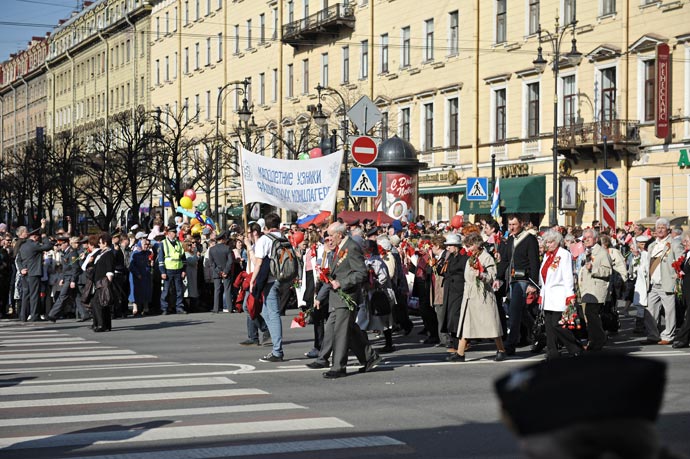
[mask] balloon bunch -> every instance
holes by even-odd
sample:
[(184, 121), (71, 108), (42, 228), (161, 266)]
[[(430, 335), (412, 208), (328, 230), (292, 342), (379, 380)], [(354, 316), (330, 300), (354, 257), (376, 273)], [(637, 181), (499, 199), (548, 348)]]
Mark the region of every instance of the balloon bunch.
[(308, 153), (306, 152), (299, 153), (297, 157), (298, 160), (306, 160), (318, 158), (322, 157), (323, 155), (322, 149), (318, 147), (316, 147), (311, 149)]
[(208, 205), (206, 202), (202, 202), (196, 206), (196, 210), (193, 212), (194, 205), (193, 203), (196, 198), (196, 192), (190, 188), (184, 191), (183, 196), (180, 200), (176, 211), (190, 218), (190, 226), (192, 235), (199, 235), (202, 233), (204, 226), (214, 231), (215, 225), (214, 220), (202, 213), (208, 209)]

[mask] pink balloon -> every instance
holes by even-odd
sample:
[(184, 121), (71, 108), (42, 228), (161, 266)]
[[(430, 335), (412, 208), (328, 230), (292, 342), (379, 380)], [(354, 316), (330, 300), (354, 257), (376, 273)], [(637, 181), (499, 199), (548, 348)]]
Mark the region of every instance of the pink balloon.
[(196, 198), (196, 194), (194, 190), (192, 189), (188, 189), (184, 191), (183, 195), (190, 198), (193, 202)]
[(315, 147), (309, 151), (309, 157), (313, 159), (316, 158), (322, 157), (323, 155), (321, 148), (317, 147)]
[(455, 215), (451, 220), (451, 226), (456, 229), (458, 229), (462, 227), (464, 221), (463, 216), (459, 215)]
[(304, 233), (301, 231), (296, 231), (293, 236), (293, 245), (296, 246), (300, 244), (300, 243), (304, 241)]

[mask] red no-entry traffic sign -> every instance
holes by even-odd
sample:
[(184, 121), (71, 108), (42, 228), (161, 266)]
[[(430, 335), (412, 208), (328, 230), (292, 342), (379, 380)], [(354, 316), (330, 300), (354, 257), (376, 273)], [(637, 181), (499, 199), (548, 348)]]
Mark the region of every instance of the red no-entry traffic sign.
[(362, 165), (368, 165), (372, 163), (376, 160), (378, 152), (376, 142), (371, 138), (367, 136), (360, 136), (352, 144), (352, 155), (355, 161)]

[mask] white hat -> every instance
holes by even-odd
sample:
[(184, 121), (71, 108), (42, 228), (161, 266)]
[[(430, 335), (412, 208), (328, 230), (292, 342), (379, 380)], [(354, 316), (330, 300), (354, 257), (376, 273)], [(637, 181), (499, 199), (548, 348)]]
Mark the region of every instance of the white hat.
[(143, 239), (147, 237), (147, 234), (142, 231), (140, 231), (136, 233), (135, 238), (137, 240)]
[(635, 238), (636, 242), (641, 243), (645, 243), (649, 241), (650, 239), (648, 236), (644, 235), (640, 235)]
[(400, 237), (396, 235), (393, 235), (389, 237), (389, 240), (393, 246), (398, 247), (401, 241)]
[(392, 244), (389, 238), (385, 237), (377, 238), (377, 242), (384, 250), (389, 251), (392, 249)]
[(463, 244), (459, 235), (454, 233), (449, 233), (446, 237), (445, 245), (460, 246)]

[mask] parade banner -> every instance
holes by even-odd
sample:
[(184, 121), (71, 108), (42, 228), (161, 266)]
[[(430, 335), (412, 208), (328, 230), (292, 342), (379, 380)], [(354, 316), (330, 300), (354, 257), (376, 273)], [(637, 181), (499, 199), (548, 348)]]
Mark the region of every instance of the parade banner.
[(343, 154), (342, 150), (326, 156), (305, 160), (282, 160), (255, 154), (245, 149), (241, 149), (241, 168), (243, 180), (243, 200), (245, 205), (254, 202), (264, 203), (302, 214), (318, 214), (323, 211), (332, 212), (335, 208)]

